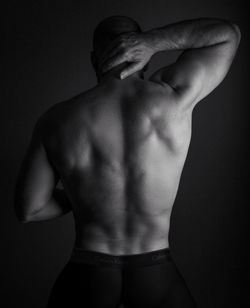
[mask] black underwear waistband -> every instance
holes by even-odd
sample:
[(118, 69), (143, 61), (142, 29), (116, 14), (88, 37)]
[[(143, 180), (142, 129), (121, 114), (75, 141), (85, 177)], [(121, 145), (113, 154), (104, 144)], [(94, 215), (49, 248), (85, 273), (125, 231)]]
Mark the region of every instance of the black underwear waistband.
[(149, 265), (158, 264), (167, 261), (170, 257), (170, 253), (169, 248), (166, 248), (140, 254), (126, 255), (112, 255), (100, 252), (94, 251), (85, 250), (75, 247), (73, 248), (72, 254), (69, 261), (71, 262), (89, 264), (97, 266), (118, 266), (116, 267), (125, 266), (145, 266)]

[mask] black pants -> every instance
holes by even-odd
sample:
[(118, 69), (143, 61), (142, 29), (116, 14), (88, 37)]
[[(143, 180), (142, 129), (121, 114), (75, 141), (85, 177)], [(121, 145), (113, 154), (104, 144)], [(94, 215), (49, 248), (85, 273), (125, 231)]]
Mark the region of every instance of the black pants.
[(56, 307), (68, 307), (72, 308), (76, 307), (87, 308), (118, 308), (121, 303), (127, 308), (192, 308), (196, 307), (195, 303), (183, 279), (175, 265), (171, 257), (168, 249), (159, 250), (143, 254), (120, 256), (114, 256), (102, 253), (76, 250), (72, 257), (59, 274), (51, 291), (47, 308)]

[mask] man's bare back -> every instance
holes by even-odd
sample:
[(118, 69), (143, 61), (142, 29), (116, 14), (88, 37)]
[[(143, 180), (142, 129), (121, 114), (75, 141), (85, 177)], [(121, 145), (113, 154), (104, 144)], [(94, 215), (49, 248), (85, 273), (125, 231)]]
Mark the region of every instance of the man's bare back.
[(113, 254), (135, 254), (164, 248), (168, 246), (168, 237), (170, 213), (174, 202), (191, 135), (191, 112), (182, 113), (178, 112), (178, 107), (167, 93), (167, 89), (156, 83), (136, 77), (120, 80), (113, 76), (96, 87), (70, 100), (57, 105), (46, 113), (42, 122), (45, 127), (43, 140), (49, 157), (55, 167), (59, 172), (64, 187), (71, 201), (76, 224), (76, 247)]
[[(17, 215), (22, 222), (40, 221), (61, 216), (72, 210), (75, 218), (76, 236), (75, 244), (69, 261), (59, 275), (52, 289), (47, 307), (78, 307), (80, 303), (92, 308), (117, 307), (122, 303), (127, 307), (178, 307), (192, 308), (196, 307), (195, 301), (171, 256), (168, 240), (171, 212), (176, 196), (191, 137), (191, 124), (192, 112), (196, 104), (211, 92), (224, 78), (231, 64), (240, 40), (240, 32), (237, 26), (226, 21), (211, 19), (190, 20), (143, 32), (135, 21), (123, 16), (113, 16), (100, 23), (95, 30), (91, 59), (97, 75), (98, 85), (86, 92), (52, 107), (40, 117), (35, 126), (29, 147), (21, 167), (15, 191), (15, 207)], [(143, 73), (153, 54), (165, 50), (184, 50), (176, 62), (157, 71), (145, 81)], [(57, 187), (62, 180), (63, 190)]]
[[(76, 226), (76, 247), (103, 252), (116, 255), (141, 253), (168, 247), (168, 235), (171, 210), (177, 193), (180, 178), (191, 138), (191, 117), (194, 106), (212, 91), (224, 78), (232, 62), (240, 40), (240, 33), (237, 26), (226, 21), (210, 19), (189, 20), (141, 33), (133, 32), (134, 23), (123, 17), (117, 17), (105, 22), (94, 41), (94, 52), (91, 57), (99, 82), (96, 87), (69, 100), (58, 104), (48, 110), (38, 121), (35, 127), (30, 145), (18, 178), (15, 199), (16, 212), (21, 221), (28, 222), (54, 218), (73, 210)], [(148, 80), (144, 80), (142, 71), (154, 54), (164, 50), (185, 50), (176, 62), (158, 70)], [(61, 179), (65, 191), (58, 192), (55, 187)], [(109, 42), (111, 35), (117, 36)], [(107, 39), (103, 33), (108, 33)]]

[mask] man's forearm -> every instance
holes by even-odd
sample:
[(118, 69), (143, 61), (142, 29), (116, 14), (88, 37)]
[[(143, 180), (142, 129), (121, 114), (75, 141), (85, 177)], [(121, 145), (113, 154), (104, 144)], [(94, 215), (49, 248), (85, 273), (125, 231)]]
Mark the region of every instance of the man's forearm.
[(206, 47), (226, 42), (229, 40), (236, 39), (239, 31), (237, 26), (229, 22), (223, 20), (217, 19), (203, 18), (201, 19), (189, 20), (183, 21), (147, 31), (143, 33), (146, 34), (148, 42), (153, 48), (155, 52), (163, 51), (192, 49), (197, 48)]
[(71, 211), (72, 209), (71, 203), (66, 195), (64, 190), (56, 188), (53, 193), (52, 197), (50, 199), (42, 208), (42, 209), (37, 212), (32, 214), (29, 218), (28, 218), (22, 221), (24, 222), (31, 222), (47, 220), (62, 216), (63, 215)]

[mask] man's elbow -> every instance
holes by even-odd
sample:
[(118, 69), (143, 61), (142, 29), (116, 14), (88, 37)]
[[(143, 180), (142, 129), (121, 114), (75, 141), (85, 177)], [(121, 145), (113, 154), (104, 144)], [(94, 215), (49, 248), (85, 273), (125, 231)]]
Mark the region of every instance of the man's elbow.
[(228, 22), (228, 40), (232, 42), (236, 43), (237, 47), (240, 42), (241, 38), (241, 32), (239, 26), (237, 24), (230, 22)]
[(235, 32), (238, 44), (240, 43), (241, 37), (241, 32), (239, 26), (235, 24), (233, 24), (233, 25)]
[(32, 222), (32, 215), (30, 215), (30, 214), (21, 212), (15, 209), (16, 219), (17, 217), (18, 222), (23, 223), (27, 223)]
[(25, 224), (31, 222), (32, 222), (32, 220), (25, 218), (21, 218), (23, 219), (18, 219), (19, 222), (23, 224)]
[(15, 215), (17, 219), (20, 223), (25, 223), (32, 222), (33, 216), (35, 215), (26, 209), (29, 208), (22, 203), (24, 202), (18, 202), (18, 200), (15, 200), (14, 205), (14, 209)]

